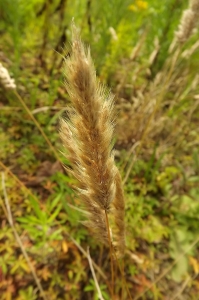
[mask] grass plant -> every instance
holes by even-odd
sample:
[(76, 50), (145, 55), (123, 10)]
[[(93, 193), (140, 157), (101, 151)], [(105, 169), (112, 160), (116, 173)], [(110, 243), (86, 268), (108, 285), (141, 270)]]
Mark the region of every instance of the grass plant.
[[(0, 187), (0, 292), (2, 299), (31, 300), (46, 298), (50, 300), (103, 299), (179, 299), (198, 299), (198, 235), (199, 157), (198, 153), (199, 135), (199, 88), (198, 63), (199, 59), (198, 26), (198, 0), (183, 1), (173, 0), (159, 2), (155, 0), (139, 1), (122, 0), (94, 2), (85, 0), (81, 1), (61, 0), (52, 1), (32, 0), (27, 4), (26, 0), (0, 0), (0, 29), (1, 33), (0, 56), (0, 168), (5, 176)], [(89, 49), (80, 40), (80, 34), (84, 42), (91, 46), (92, 60)], [(73, 17), (80, 31), (70, 25)], [(72, 41), (71, 45), (64, 54), (62, 49)], [(115, 98), (111, 94), (106, 85), (110, 86)], [(60, 167), (60, 162), (65, 166), (65, 170)], [(111, 266), (108, 251), (112, 260)], [(59, 154), (61, 148), (64, 155)]]
[[(67, 91), (71, 99), (73, 106), (70, 112), (68, 112), (69, 118), (68, 120), (61, 119), (60, 134), (64, 146), (68, 151), (67, 159), (71, 162), (73, 167), (72, 174), (78, 179), (80, 186), (78, 190), (83, 203), (88, 214), (88, 221), (84, 222), (93, 232), (95, 236), (105, 244), (110, 240), (109, 236), (111, 231), (112, 236), (111, 240), (117, 241), (117, 250), (120, 255), (124, 255), (124, 247), (125, 243), (124, 236), (124, 198), (122, 190), (122, 184), (114, 160), (111, 148), (113, 137), (113, 98), (107, 90), (97, 81), (94, 67), (90, 55), (89, 50), (85, 50), (83, 45), (78, 36), (77, 30), (73, 24), (72, 48), (72, 52), (69, 59), (66, 60), (65, 69)], [(119, 233), (114, 236), (114, 231), (107, 228), (106, 215), (111, 212), (115, 215), (116, 223)]]

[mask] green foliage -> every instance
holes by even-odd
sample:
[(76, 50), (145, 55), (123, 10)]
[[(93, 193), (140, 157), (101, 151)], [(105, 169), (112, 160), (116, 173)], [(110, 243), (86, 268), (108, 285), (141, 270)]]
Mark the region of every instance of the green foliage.
[(30, 198), (30, 204), (34, 212), (34, 215), (28, 215), (24, 217), (19, 217), (18, 220), (21, 224), (21, 226), (27, 230), (34, 244), (33, 249), (36, 248), (37, 250), (41, 248), (44, 250), (43, 255), (45, 256), (47, 253), (52, 251), (51, 247), (49, 246), (51, 241), (61, 240), (63, 238), (61, 234), (62, 232), (62, 228), (55, 229), (55, 220), (61, 210), (61, 206), (60, 199), (62, 195), (60, 194), (52, 201), (48, 200), (45, 206), (45, 210), (41, 208), (38, 202), (34, 198)]
[(37, 298), (37, 296), (34, 291), (32, 286), (29, 286), (28, 288), (24, 290), (20, 290), (19, 294), (19, 298), (18, 296), (17, 300), (36, 300)]
[[(96, 287), (93, 279), (91, 279), (90, 278), (89, 283), (84, 289), (85, 292), (88, 292), (93, 291), (94, 293), (94, 298), (92, 299), (96, 300), (99, 299), (98, 293), (96, 291)], [(107, 288), (106, 285), (100, 285), (100, 290), (102, 295), (105, 300), (108, 300), (109, 299), (109, 295), (106, 291)]]

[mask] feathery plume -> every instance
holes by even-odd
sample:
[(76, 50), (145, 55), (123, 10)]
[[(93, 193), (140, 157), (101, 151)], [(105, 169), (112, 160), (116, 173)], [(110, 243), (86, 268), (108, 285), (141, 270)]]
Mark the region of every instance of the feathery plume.
[(184, 43), (190, 36), (193, 30), (195, 23), (196, 19), (195, 16), (196, 16), (194, 12), (190, 9), (188, 9), (184, 11), (179, 25), (178, 30), (176, 33), (176, 36), (178, 40), (180, 43)]
[[(119, 174), (114, 162), (114, 158), (112, 150), (112, 142), (114, 126), (113, 117), (113, 97), (97, 79), (95, 69), (90, 54), (90, 50), (85, 48), (81, 41), (75, 25), (72, 25), (72, 53), (65, 61), (66, 88), (71, 100), (73, 108), (68, 113), (68, 117), (60, 120), (60, 136), (64, 146), (70, 154), (65, 156), (70, 160), (72, 168), (71, 172), (77, 179), (79, 183), (78, 192), (87, 212), (89, 213), (88, 220), (84, 222), (103, 243), (108, 244), (108, 234), (105, 213), (112, 213), (118, 216), (118, 221), (115, 226), (121, 228), (116, 232), (121, 235), (123, 246), (124, 244), (124, 225), (121, 225), (124, 212), (124, 202), (122, 197), (121, 204), (119, 203), (122, 193), (121, 181), (119, 181)], [(114, 239), (119, 241), (119, 235)], [(123, 212), (118, 212), (122, 209)]]
[(178, 42), (182, 43), (186, 42), (186, 41), (191, 35), (198, 19), (199, 13), (199, 0), (191, 0), (190, 3), (189, 8), (183, 12), (183, 14), (180, 23), (178, 27), (178, 30), (175, 35), (178, 41)]
[(8, 70), (5, 67), (4, 68), (0, 62), (0, 82), (5, 89), (16, 89), (15, 80), (10, 77)]
[(190, 2), (190, 6), (191, 10), (195, 12), (197, 14), (199, 14), (199, 0), (191, 0)]
[(124, 220), (125, 216), (125, 205), (124, 196), (121, 177), (119, 172), (117, 169), (116, 178), (115, 176), (116, 184), (116, 196), (113, 202), (114, 210), (115, 230), (116, 231), (113, 231), (115, 239), (114, 240), (113, 244), (115, 248), (117, 255), (117, 256), (121, 256), (124, 252), (125, 246), (125, 224)]

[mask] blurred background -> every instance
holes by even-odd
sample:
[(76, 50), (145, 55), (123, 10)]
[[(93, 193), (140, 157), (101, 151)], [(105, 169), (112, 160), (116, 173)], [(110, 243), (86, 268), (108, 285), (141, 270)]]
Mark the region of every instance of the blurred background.
[(14, 80), (16, 87), (7, 87), (0, 74), (0, 165), (1, 173), (0, 196), (0, 296), (2, 300), (68, 299), (99, 299), (86, 255), (88, 245), (102, 295), (105, 300), (111, 299), (109, 285), (111, 274), (107, 249), (100, 245), (81, 223), (83, 219), (80, 202), (73, 189), (75, 181), (62, 167), (62, 163), (69, 165), (62, 155), (62, 147), (59, 137), (59, 118), (70, 103), (64, 84), (64, 58), (70, 55), (71, 23), (73, 18), (81, 33), (82, 40), (89, 46), (99, 79), (110, 88), (115, 97), (116, 116), (115, 147), (116, 162), (123, 178), (126, 203), (126, 252), (123, 260), (124, 275), (117, 271), (115, 281), (116, 299), (130, 299), (124, 286), (124, 280), (133, 299), (183, 299), (199, 299), (199, 254), (198, 250), (199, 234), (198, 228), (199, 216), (199, 73), (199, 1), (158, 0), (99, 0), (0, 0), (0, 62)]

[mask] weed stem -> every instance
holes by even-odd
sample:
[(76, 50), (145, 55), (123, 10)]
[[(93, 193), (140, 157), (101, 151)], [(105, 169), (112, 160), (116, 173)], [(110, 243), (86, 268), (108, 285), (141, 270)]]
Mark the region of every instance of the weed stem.
[(108, 238), (110, 251), (110, 255), (111, 269), (111, 291), (112, 299), (115, 299), (113, 298), (114, 294), (114, 265), (112, 252), (114, 252), (113, 249), (111, 239), (110, 229), (108, 217), (106, 209), (105, 211), (106, 224), (107, 226)]
[(57, 153), (57, 152), (53, 146), (44, 132), (42, 128), (38, 122), (29, 109), (21, 97), (15, 89), (14, 92), (14, 93), (24, 108), (25, 110), (28, 114), (36, 126), (39, 130), (43, 137), (46, 141), (51, 150), (54, 154), (57, 160), (61, 162), (61, 161)]
[(15, 228), (12, 215), (8, 198), (6, 189), (5, 182), (4, 172), (2, 172), (2, 186), (5, 202), (7, 213), (7, 215), (8, 221), (12, 229), (17, 242), (19, 242), (18, 243), (25, 258), (30, 269), (37, 286), (43, 299), (46, 300), (47, 300), (43, 289), (31, 262), (29, 257), (17, 232)]

